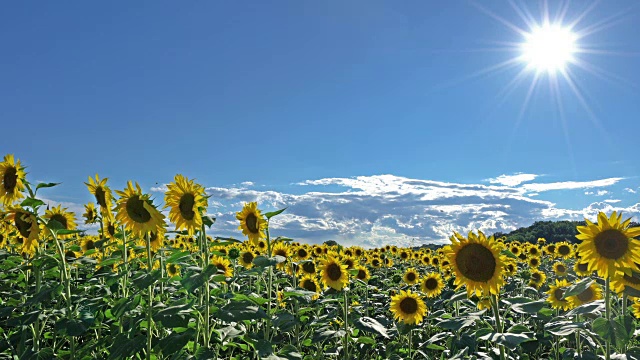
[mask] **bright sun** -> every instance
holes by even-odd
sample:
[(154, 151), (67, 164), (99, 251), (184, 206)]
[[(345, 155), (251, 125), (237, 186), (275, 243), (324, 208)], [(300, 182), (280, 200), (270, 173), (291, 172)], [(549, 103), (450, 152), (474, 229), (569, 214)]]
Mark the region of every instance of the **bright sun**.
[(550, 24), (546, 24), (533, 28), (530, 33), (525, 34), (525, 41), (522, 45), (522, 60), (527, 63), (528, 67), (539, 72), (545, 72), (553, 74), (564, 69), (566, 64), (574, 61), (573, 55), (576, 50), (576, 35), (569, 28), (558, 25)]

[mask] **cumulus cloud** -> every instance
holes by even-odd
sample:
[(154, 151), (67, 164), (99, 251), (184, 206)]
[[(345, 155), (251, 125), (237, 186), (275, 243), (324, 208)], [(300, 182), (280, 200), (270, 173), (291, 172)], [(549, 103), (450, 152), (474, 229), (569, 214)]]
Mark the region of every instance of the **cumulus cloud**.
[(496, 178), (491, 178), (487, 180), (493, 184), (498, 184), (508, 186), (515, 186), (519, 185), (524, 182), (528, 182), (535, 179), (539, 176), (535, 174), (518, 173), (513, 175), (504, 175), (506, 174), (501, 175)]
[(636, 192), (636, 190), (629, 188), (625, 188), (624, 190), (630, 193), (631, 193), (635, 194)]

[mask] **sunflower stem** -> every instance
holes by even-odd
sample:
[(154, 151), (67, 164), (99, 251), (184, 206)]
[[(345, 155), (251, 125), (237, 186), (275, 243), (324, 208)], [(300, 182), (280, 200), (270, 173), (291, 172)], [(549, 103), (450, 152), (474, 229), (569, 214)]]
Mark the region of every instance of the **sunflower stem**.
[[(205, 319), (204, 340), (205, 348), (209, 348), (210, 336), (211, 333), (210, 328), (210, 307), (209, 303), (210, 297), (210, 291), (209, 280), (208, 277), (204, 284), (205, 302), (204, 300), (205, 312)], [(201, 230), (201, 241), (204, 251), (204, 259), (205, 269), (209, 264), (209, 245), (207, 241), (206, 234), (205, 224), (203, 223)]]
[[(67, 266), (63, 246), (60, 242), (57, 236), (56, 232), (50, 229), (50, 231), (54, 239), (54, 242), (59, 255), (61, 258), (60, 266), (63, 279), (63, 283), (65, 284), (66, 295), (67, 311), (67, 317), (70, 322), (73, 318), (71, 293), (70, 286), (70, 276), (67, 270)], [(71, 360), (75, 359), (75, 338), (71, 335), (70, 340), (71, 349), (70, 358)]]
[[(148, 299), (147, 322), (147, 330), (146, 359), (149, 360), (151, 359), (152, 342), (152, 329), (153, 331), (152, 322), (153, 294), (153, 284), (148, 285)], [(150, 277), (152, 269), (151, 247), (150, 242), (150, 235), (148, 232), (146, 235), (147, 265), (147, 272)]]
[(345, 332), (344, 339), (344, 351), (345, 359), (349, 359), (349, 336), (348, 319), (349, 301), (349, 297), (347, 292), (347, 288), (343, 289), (344, 299), (344, 328)]
[[(576, 348), (580, 359), (581, 357), (582, 359), (581, 344), (580, 331), (579, 327), (576, 332)], [(581, 316), (577, 315), (575, 317), (575, 322), (578, 323), (579, 323), (580, 317)]]
[(413, 330), (412, 328), (409, 332), (408, 337), (408, 357), (411, 360), (412, 358), (412, 334)]
[[(493, 311), (496, 323), (497, 332), (502, 333), (503, 331), (499, 313), (498, 299), (496, 294), (492, 294), (490, 298)], [(501, 360), (505, 360), (505, 354), (504, 347), (503, 345), (499, 345), (500, 354), (500, 358)]]
[[(608, 275), (605, 282), (605, 310), (606, 318), (607, 322), (609, 322), (611, 317), (610, 300), (610, 279)], [(610, 360), (610, 341), (607, 337), (605, 340), (605, 348), (606, 346), (605, 354), (605, 358), (606, 360)]]
[[(273, 273), (272, 266), (268, 266), (268, 271), (267, 297), (268, 300), (267, 305), (267, 316), (265, 330), (265, 340), (270, 341), (271, 312), (272, 306), (272, 291)], [(266, 235), (267, 247), (267, 252), (269, 260), (272, 256), (272, 250), (270, 238), (269, 225), (269, 219), (267, 219)]]
[[(40, 335), (39, 337), (40, 329), (40, 320), (38, 316), (35, 322), (34, 336), (33, 340), (36, 353), (39, 352), (40, 348)], [(36, 294), (40, 293), (41, 285), (41, 273), (39, 265), (35, 262), (33, 271), (35, 274), (36, 290)], [(39, 247), (36, 247), (36, 251), (35, 258), (39, 258)], [(40, 304), (38, 304), (37, 308), (40, 308)], [(28, 283), (28, 278), (27, 281)]]

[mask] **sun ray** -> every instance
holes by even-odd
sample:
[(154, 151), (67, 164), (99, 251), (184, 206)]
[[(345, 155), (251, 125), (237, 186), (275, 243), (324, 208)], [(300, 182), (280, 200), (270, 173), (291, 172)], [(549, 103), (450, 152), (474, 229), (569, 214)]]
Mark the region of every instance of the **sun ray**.
[(514, 24), (501, 17), (485, 8), (476, 2), (471, 2), (474, 6), (486, 14), (498, 21), (512, 30), (517, 33), (524, 36), (527, 32)]

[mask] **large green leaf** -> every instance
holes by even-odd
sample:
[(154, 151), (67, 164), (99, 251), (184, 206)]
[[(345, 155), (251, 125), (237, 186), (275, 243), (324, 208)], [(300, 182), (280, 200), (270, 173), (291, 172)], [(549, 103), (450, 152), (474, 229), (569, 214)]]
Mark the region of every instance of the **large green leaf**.
[(563, 294), (562, 299), (567, 299), (568, 297), (580, 294), (586, 290), (594, 282), (592, 278), (586, 278), (575, 284), (570, 286), (565, 290)]
[(532, 314), (540, 312), (545, 306), (546, 302), (545, 300), (536, 300), (538, 301), (533, 301), (526, 303), (521, 303), (513, 304), (511, 308), (514, 312), (525, 314)]
[(448, 330), (453, 330), (457, 331), (473, 325), (475, 324), (476, 318), (468, 317), (463, 317), (459, 318), (450, 319), (442, 321), (437, 324), (440, 328)]
[(254, 320), (267, 318), (266, 312), (260, 307), (251, 302), (245, 301), (235, 302), (237, 301), (232, 301), (232, 302), (224, 306), (217, 311), (214, 316), (223, 321), (228, 322), (237, 322), (245, 320)]
[(185, 347), (189, 341), (193, 340), (195, 336), (196, 330), (192, 328), (189, 328), (182, 332), (174, 332), (166, 336), (162, 337), (156, 346), (165, 356), (168, 356), (176, 353)]
[(31, 207), (33, 208), (44, 205), (45, 204), (42, 200), (33, 198), (32, 197), (28, 197), (22, 201), (20, 205), (23, 207)]
[(184, 328), (188, 327), (191, 312), (193, 303), (193, 301), (185, 304), (180, 304), (171, 306), (160, 310), (153, 316), (154, 320), (160, 322), (166, 328)]
[(529, 336), (523, 334), (507, 333), (498, 333), (495, 332), (484, 335), (478, 339), (483, 340), (497, 343), (497, 344), (505, 346), (512, 350), (516, 348), (520, 343), (531, 340)]
[(270, 212), (265, 213), (264, 216), (268, 219), (269, 219), (277, 215), (278, 215), (286, 210), (288, 208), (284, 208), (276, 211)]
[(370, 317), (363, 316), (358, 318), (354, 320), (354, 324), (356, 328), (365, 331), (380, 335), (381, 336), (388, 339), (389, 337), (387, 330), (382, 324), (376, 320)]
[(593, 331), (597, 334), (604, 339), (608, 339), (611, 343), (615, 344), (620, 347), (626, 343), (627, 339), (627, 334), (624, 325), (618, 322), (614, 319), (608, 320), (602, 317), (599, 317), (593, 321), (592, 326)]
[(146, 343), (146, 335), (138, 335), (131, 339), (128, 338), (126, 334), (118, 334), (112, 342), (112, 346), (110, 352), (109, 359), (120, 359), (131, 358), (145, 347)]

